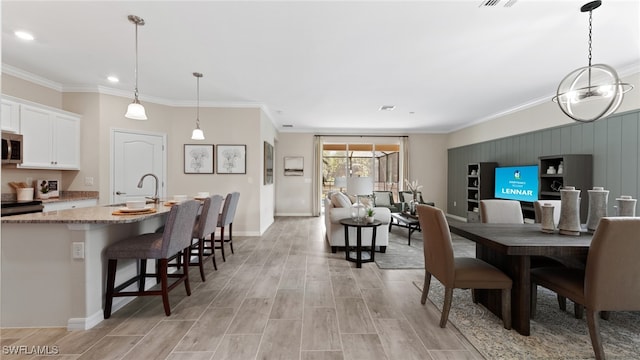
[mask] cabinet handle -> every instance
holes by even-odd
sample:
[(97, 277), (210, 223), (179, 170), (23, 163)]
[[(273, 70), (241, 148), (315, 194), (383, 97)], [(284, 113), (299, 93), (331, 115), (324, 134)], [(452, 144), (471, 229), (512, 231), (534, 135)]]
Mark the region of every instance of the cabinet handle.
[(116, 191), (116, 195), (126, 195), (126, 193), (118, 191)]

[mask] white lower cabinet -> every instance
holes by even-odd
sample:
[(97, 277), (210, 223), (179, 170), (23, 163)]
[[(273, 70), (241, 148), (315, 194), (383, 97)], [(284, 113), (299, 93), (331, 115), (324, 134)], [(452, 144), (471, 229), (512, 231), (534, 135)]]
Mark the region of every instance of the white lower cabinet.
[(23, 136), (23, 163), (18, 167), (22, 168), (43, 169), (80, 170), (80, 117), (65, 112), (21, 104), (20, 113), (20, 131)]
[(67, 201), (63, 201), (44, 203), (44, 207), (43, 211), (45, 212), (62, 210), (95, 206), (97, 205), (97, 199), (85, 199), (81, 200)]

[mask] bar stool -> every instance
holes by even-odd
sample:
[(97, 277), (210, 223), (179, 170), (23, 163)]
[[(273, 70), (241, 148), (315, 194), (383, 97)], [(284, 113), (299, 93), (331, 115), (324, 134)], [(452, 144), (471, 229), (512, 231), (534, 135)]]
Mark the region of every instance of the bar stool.
[[(221, 228), (221, 235), (219, 240), (214, 240), (214, 234), (211, 235), (212, 242), (215, 241), (219, 242), (220, 246), (214, 247), (221, 250), (223, 261), (226, 261), (224, 249), (224, 243), (228, 242), (230, 246), (231, 252), (234, 253), (232, 239), (232, 231), (233, 221), (239, 199), (240, 193), (238, 192), (234, 192), (228, 194), (225, 199), (223, 209), (218, 218), (217, 227)], [(224, 234), (224, 230), (227, 225), (229, 229), (229, 235), (228, 239), (225, 239)]]
[[(111, 315), (113, 297), (162, 295), (164, 309), (167, 316), (171, 313), (168, 295), (170, 291), (182, 282), (184, 282), (187, 295), (191, 294), (188, 275), (188, 266), (184, 266), (182, 273), (167, 274), (168, 260), (178, 253), (182, 253), (185, 265), (189, 260), (189, 253), (187, 249), (191, 244), (195, 220), (201, 204), (195, 200), (190, 200), (173, 206), (170, 211), (166, 220), (164, 232), (143, 234), (124, 239), (108, 246), (105, 250), (105, 255), (108, 260), (107, 281), (104, 318), (108, 319)], [(115, 283), (117, 264), (118, 259), (140, 259), (140, 273), (116, 287)], [(145, 277), (155, 277), (159, 279), (161, 285), (160, 290), (145, 290)], [(147, 259), (157, 259), (157, 274), (146, 274), (146, 268)], [(121, 291), (135, 282), (138, 282), (138, 291)], [(176, 278), (175, 282), (168, 284), (168, 277)]]
[[(205, 247), (205, 238), (210, 234), (215, 233), (216, 228), (221, 206), (223, 201), (223, 197), (219, 195), (214, 195), (205, 199), (199, 216), (194, 227), (192, 237), (197, 242), (192, 242), (190, 249), (190, 260), (189, 265), (192, 266), (198, 265), (200, 270), (201, 279), (205, 282), (204, 265), (204, 261), (211, 256), (214, 268), (217, 270), (217, 266), (214, 251), (214, 247), (210, 246)], [(197, 256), (197, 262), (191, 260), (193, 255)]]

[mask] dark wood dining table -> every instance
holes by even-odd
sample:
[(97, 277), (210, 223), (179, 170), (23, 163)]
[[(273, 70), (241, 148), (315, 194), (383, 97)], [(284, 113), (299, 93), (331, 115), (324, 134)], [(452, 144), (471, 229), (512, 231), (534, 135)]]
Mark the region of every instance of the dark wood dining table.
[[(541, 224), (497, 224), (454, 222), (448, 223), (451, 232), (476, 242), (476, 257), (488, 262), (499, 268), (511, 277), (513, 281), (512, 296), (512, 327), (521, 334), (526, 336), (530, 335), (530, 322), (531, 290), (530, 273), (532, 256), (562, 257), (571, 258), (586, 258), (593, 234), (584, 230), (577, 236), (560, 235), (556, 232), (551, 234), (541, 232)], [(496, 315), (500, 317), (501, 309), (501, 300), (499, 292), (486, 290), (476, 292), (479, 301)]]

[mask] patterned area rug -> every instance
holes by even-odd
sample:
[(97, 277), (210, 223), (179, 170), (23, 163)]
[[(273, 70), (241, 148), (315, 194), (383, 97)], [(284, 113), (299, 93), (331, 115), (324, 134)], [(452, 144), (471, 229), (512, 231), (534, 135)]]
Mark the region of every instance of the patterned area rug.
[[(559, 310), (555, 294), (539, 286), (538, 290), (536, 319), (531, 321), (531, 336), (522, 336), (514, 330), (507, 330), (503, 328), (501, 320), (481, 305), (472, 303), (470, 290), (455, 289), (449, 320), (467, 338), (486, 359), (558, 359), (595, 359), (585, 319), (574, 319), (572, 302), (568, 301), (566, 312)], [(628, 360), (640, 358), (640, 312), (612, 312), (609, 321), (600, 320), (603, 345), (607, 359), (621, 359)], [(437, 280), (432, 279), (428, 299), (440, 309), (442, 309), (444, 289)], [(422, 283), (414, 283), (421, 293)]]

